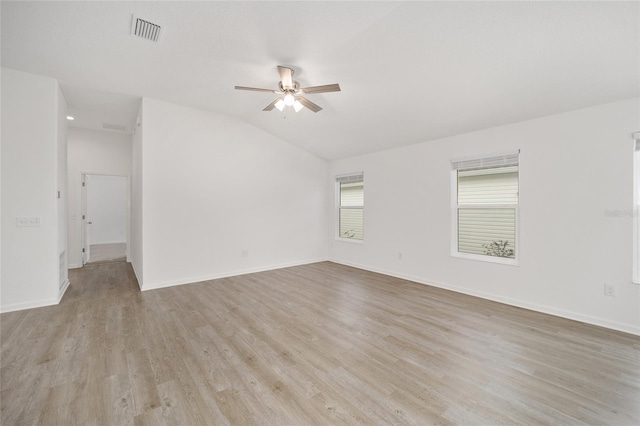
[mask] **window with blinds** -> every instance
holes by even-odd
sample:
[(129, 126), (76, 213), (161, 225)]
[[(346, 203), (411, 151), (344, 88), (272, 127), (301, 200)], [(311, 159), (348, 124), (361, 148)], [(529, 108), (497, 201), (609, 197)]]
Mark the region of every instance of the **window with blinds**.
[(634, 186), (633, 203), (634, 211), (632, 212), (633, 220), (633, 273), (632, 280), (636, 283), (640, 283), (640, 200), (640, 132), (636, 132), (632, 134), (635, 149), (634, 156)]
[(338, 236), (341, 238), (357, 240), (363, 240), (364, 232), (364, 183), (363, 174), (352, 175), (337, 177), (336, 179), (338, 194)]
[(455, 190), (454, 216), (455, 236), (455, 252), (475, 256), (489, 256), (506, 259), (517, 259), (516, 245), (519, 189), (518, 179), (519, 169), (519, 153), (468, 160), (452, 161)]

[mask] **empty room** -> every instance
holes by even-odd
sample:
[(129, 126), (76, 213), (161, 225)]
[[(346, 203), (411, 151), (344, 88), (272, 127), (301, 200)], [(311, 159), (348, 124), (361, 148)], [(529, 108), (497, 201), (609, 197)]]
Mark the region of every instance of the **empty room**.
[(640, 420), (640, 2), (630, 1), (469, 1), (379, 2), (109, 1), (1, 1), (1, 83), (0, 424), (5, 425), (331, 425), (335, 424), (596, 425), (638, 425)]

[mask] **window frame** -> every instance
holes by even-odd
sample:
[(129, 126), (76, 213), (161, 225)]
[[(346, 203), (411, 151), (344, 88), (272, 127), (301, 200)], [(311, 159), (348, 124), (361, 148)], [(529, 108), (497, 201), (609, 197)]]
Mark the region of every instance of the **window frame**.
[[(364, 191), (364, 172), (355, 172), (335, 176), (334, 182), (335, 186), (335, 206), (336, 204), (334, 239), (338, 241), (360, 244), (364, 243), (364, 215), (365, 203), (363, 202), (362, 206), (341, 206), (341, 183), (340, 179), (352, 177), (360, 177), (363, 185), (363, 193)], [(348, 238), (342, 237), (340, 233), (341, 216), (340, 214), (342, 209), (355, 210), (362, 210), (362, 223), (363, 235), (362, 239)]]
[[(516, 154), (518, 155), (518, 204), (458, 204), (458, 168), (452, 168), (451, 173), (451, 249), (451, 256), (463, 259), (514, 266), (520, 266), (520, 176), (521, 166), (520, 159), (520, 150), (515, 152), (483, 155), (461, 160), (454, 160), (453, 162), (472, 160), (480, 160)], [(514, 258), (506, 258), (495, 256), (459, 252), (459, 237), (458, 233), (459, 221), (459, 213), (460, 209), (501, 209), (514, 209), (515, 230), (514, 235), (514, 248), (515, 254)], [(493, 168), (502, 167), (498, 165)]]
[(635, 132), (632, 135), (633, 175), (632, 213), (633, 221), (633, 257), (632, 262), (633, 266), (632, 277), (632, 282), (636, 284), (640, 284), (640, 200), (638, 193), (640, 189), (640, 132)]

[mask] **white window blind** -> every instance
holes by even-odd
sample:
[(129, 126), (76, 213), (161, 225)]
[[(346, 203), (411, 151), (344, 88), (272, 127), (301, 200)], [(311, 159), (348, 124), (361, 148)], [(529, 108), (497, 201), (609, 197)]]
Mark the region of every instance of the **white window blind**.
[(503, 167), (489, 169), (462, 171), (458, 170), (458, 204), (517, 204), (518, 200), (518, 166)]
[(363, 174), (356, 174), (352, 175), (342, 176), (336, 177), (336, 181), (339, 182), (346, 182), (344, 183), (353, 182), (363, 182), (363, 178), (364, 178)]
[(363, 174), (355, 174), (353, 175), (336, 177), (338, 192), (339, 190), (338, 217), (339, 225), (338, 236), (342, 238), (358, 240), (363, 240), (364, 234), (364, 178)]
[(452, 160), (452, 168), (459, 171), (474, 170), (513, 166), (518, 166), (519, 162), (519, 151), (515, 151), (515, 152), (481, 158), (460, 159)]
[(458, 253), (516, 259), (517, 212), (519, 195), (518, 172), (519, 174), (518, 153), (505, 155), (452, 161), (456, 188), (455, 209), (456, 249)]

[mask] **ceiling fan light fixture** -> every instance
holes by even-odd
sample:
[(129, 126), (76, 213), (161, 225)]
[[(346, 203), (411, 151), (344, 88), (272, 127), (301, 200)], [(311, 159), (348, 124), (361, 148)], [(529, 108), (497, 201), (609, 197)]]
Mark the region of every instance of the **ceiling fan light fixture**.
[(287, 93), (284, 97), (284, 104), (287, 106), (293, 106), (296, 101), (296, 100), (295, 96), (291, 93)]
[(264, 108), (263, 111), (271, 111), (276, 108), (282, 113), (288, 107), (292, 107), (297, 112), (304, 108), (306, 108), (315, 113), (319, 112), (322, 108), (302, 95), (341, 91), (339, 84), (333, 84), (300, 88), (299, 83), (292, 80), (293, 72), (293, 68), (278, 66), (278, 71), (280, 75), (280, 81), (278, 84), (278, 90), (260, 88), (243, 86), (235, 86), (235, 90), (242, 90), (262, 92), (273, 93), (279, 96)]

